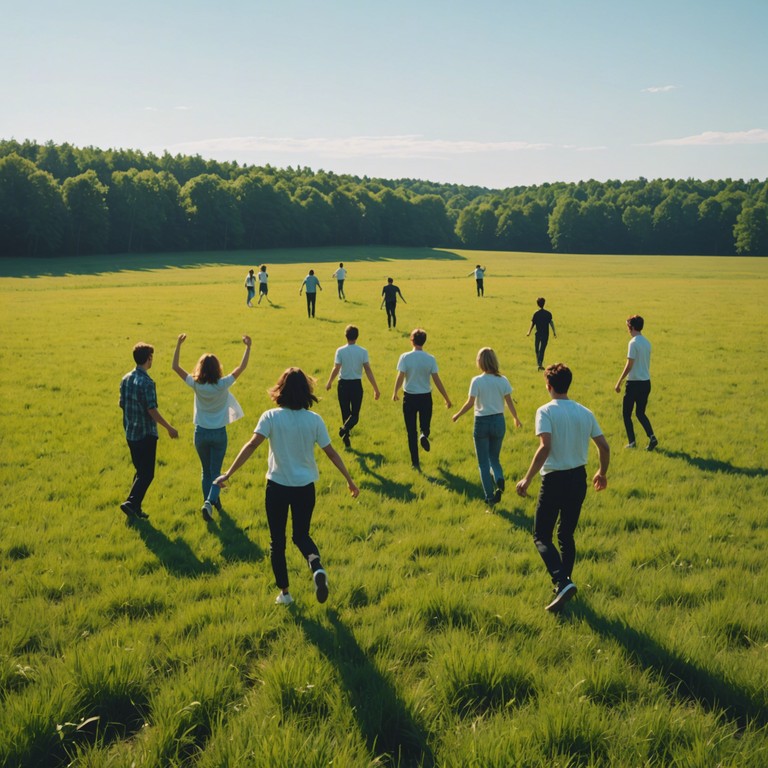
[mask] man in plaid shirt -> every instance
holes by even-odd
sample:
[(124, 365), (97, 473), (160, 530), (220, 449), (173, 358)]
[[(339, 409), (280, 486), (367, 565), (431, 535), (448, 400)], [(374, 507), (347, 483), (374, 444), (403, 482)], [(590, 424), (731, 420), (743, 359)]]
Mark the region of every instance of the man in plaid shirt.
[(133, 349), (133, 356), (136, 363), (136, 368), (124, 376), (121, 382), (119, 404), (123, 412), (123, 420), (126, 437), (135, 469), (135, 475), (128, 498), (121, 506), (121, 510), (130, 518), (148, 519), (148, 515), (141, 508), (142, 502), (148, 488), (154, 477), (157, 441), (158, 437), (157, 424), (163, 425), (172, 439), (178, 438), (178, 432), (162, 416), (157, 409), (157, 400), (155, 384), (146, 371), (152, 366), (154, 348), (146, 343), (137, 343)]

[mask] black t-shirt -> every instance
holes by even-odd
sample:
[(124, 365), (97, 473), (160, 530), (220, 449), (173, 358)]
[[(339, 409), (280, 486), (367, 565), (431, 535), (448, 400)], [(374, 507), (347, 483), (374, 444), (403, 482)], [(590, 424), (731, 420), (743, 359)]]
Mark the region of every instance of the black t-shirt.
[(536, 311), (532, 317), (532, 322), (535, 326), (536, 334), (541, 335), (548, 335), (549, 329), (549, 325), (552, 320), (552, 314), (543, 308)]
[(397, 299), (397, 294), (400, 294), (400, 289), (396, 286), (392, 284), (388, 284), (383, 287), (382, 292), (386, 303), (396, 303)]

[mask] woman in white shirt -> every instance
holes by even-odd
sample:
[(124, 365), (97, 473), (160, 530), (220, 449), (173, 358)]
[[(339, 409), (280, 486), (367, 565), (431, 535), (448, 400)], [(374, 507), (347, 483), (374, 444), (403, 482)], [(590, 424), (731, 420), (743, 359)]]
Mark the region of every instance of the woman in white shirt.
[(493, 349), (486, 347), (479, 350), (476, 362), (482, 373), (471, 380), (468, 399), (461, 408), (452, 418), (454, 422), (474, 406), (475, 418), (473, 432), (473, 437), (486, 503), (490, 506), (497, 505), (506, 486), (500, 461), (500, 454), (506, 428), (504, 416), (504, 404), (506, 403), (518, 429), (521, 425), (511, 396), (512, 388), (507, 378), (500, 374), (498, 359)]
[(280, 590), (275, 602), (280, 605), (289, 605), (294, 601), (289, 591), (289, 581), (286, 560), (286, 531), (289, 508), (292, 516), (292, 540), (306, 559), (311, 570), (318, 602), (326, 602), (328, 595), (327, 573), (321, 565), (319, 551), (309, 532), (315, 501), (315, 481), (320, 477), (313, 450), (317, 443), (344, 477), (353, 498), (360, 493), (340, 456), (332, 446), (326, 427), (321, 417), (308, 409), (319, 400), (313, 393), (313, 381), (301, 369), (293, 367), (285, 371), (269, 393), (277, 407), (262, 413), (251, 438), (242, 448), (229, 469), (214, 482), (223, 488), (235, 471), (244, 464), (262, 442), (269, 440), (268, 468), (265, 501), (267, 518), (270, 532), (270, 559), (276, 583)]
[(220, 474), (228, 442), (226, 426), (243, 416), (243, 411), (229, 390), (248, 364), (252, 339), (247, 335), (242, 337), (245, 348), (241, 362), (228, 376), (223, 376), (221, 363), (214, 354), (205, 354), (200, 357), (193, 373), (189, 374), (179, 364), (181, 346), (186, 338), (186, 334), (179, 334), (172, 364), (173, 370), (195, 391), (193, 421), (195, 425), (194, 443), (202, 465), (202, 489), (203, 495), (202, 516), (207, 522), (212, 520), (212, 507), (221, 512), (219, 497), (220, 489), (212, 481)]

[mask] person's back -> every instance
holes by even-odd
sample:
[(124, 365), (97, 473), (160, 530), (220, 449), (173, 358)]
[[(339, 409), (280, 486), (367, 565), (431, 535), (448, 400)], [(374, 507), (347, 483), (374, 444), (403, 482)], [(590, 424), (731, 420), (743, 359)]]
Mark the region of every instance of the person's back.
[(347, 344), (337, 349), (335, 357), (335, 362), (341, 365), (339, 376), (343, 380), (347, 380), (362, 379), (363, 367), (369, 360), (368, 353), (366, 349), (356, 344)]
[(411, 394), (423, 394), (431, 392), (431, 375), (438, 371), (435, 357), (421, 349), (415, 349), (400, 356), (397, 369), (405, 374), (404, 392)]
[(392, 284), (386, 284), (382, 290), (382, 294), (386, 303), (397, 303), (397, 296), (400, 290), (396, 285)]
[(551, 434), (550, 452), (542, 468), (542, 474), (572, 469), (587, 465), (590, 439), (600, 434), (601, 431), (592, 412), (581, 404), (569, 399), (554, 399), (537, 409), (536, 418), (536, 434), (547, 433)]
[(553, 316), (548, 310), (542, 308), (537, 310), (532, 317), (532, 322), (535, 327), (536, 335), (548, 335), (550, 323), (552, 322)]
[(634, 360), (633, 366), (626, 377), (628, 381), (646, 381), (650, 379), (650, 367), (651, 345), (647, 338), (643, 335), (638, 333), (637, 335), (631, 338), (628, 347), (628, 353), (627, 357)]

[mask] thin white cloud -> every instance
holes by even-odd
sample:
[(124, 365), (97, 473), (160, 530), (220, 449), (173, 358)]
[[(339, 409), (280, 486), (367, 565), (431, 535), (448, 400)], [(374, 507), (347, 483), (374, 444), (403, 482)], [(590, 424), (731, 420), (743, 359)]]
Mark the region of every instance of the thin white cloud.
[(642, 146), (726, 146), (763, 144), (768, 143), (768, 129), (752, 129), (745, 131), (724, 132), (708, 131), (700, 134), (674, 139), (666, 139), (641, 145)]
[(185, 106), (176, 106), (174, 109), (177, 111), (187, 111), (191, 110), (191, 107)]
[(653, 86), (645, 88), (640, 91), (643, 93), (649, 93), (653, 94), (660, 93), (667, 93), (678, 89), (678, 86), (672, 85), (667, 85), (663, 86)]
[(453, 141), (437, 139), (428, 139), (415, 135), (396, 136), (364, 136), (341, 138), (309, 138), (303, 139), (284, 137), (234, 137), (213, 139), (177, 144), (167, 149), (176, 152), (208, 153), (213, 152), (246, 152), (320, 155), (330, 157), (360, 157), (367, 156), (413, 158), (439, 157), (503, 152), (535, 151), (552, 148), (551, 144), (520, 141), (492, 142), (464, 141)]
[(159, 111), (156, 107), (149, 106), (145, 106), (144, 109), (144, 111), (156, 112)]

